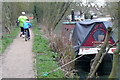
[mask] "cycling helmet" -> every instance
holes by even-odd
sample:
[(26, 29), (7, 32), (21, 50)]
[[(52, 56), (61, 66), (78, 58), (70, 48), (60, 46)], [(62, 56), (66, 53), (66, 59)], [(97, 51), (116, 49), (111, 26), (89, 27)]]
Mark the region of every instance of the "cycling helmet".
[(22, 12), (23, 16), (25, 13), (26, 12)]

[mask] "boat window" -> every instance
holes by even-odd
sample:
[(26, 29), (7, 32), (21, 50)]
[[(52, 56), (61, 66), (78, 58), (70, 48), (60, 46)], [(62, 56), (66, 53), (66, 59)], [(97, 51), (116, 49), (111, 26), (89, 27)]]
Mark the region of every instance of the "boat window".
[(67, 32), (69, 30), (67, 27)]
[(64, 30), (65, 32), (69, 30), (70, 29), (66, 28)]
[(96, 32), (95, 30), (94, 36), (93, 34), (94, 40), (99, 41), (103, 41), (104, 39), (104, 35), (105, 35), (103, 31), (101, 30), (97, 30)]
[(64, 28), (64, 32), (66, 32), (66, 28)]

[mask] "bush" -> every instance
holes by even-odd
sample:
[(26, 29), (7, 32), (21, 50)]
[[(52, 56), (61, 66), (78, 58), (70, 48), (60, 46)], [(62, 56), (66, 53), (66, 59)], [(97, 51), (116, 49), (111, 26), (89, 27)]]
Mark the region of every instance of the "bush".
[[(71, 43), (64, 43), (63, 37), (59, 36), (56, 36), (55, 34), (52, 34), (51, 38), (50, 36), (50, 49), (51, 47), (53, 51), (58, 53), (58, 57), (57, 60), (59, 61), (60, 65), (63, 65), (74, 59), (74, 53), (73, 52)], [(64, 67), (63, 69), (67, 71), (70, 71), (74, 69), (74, 62)]]

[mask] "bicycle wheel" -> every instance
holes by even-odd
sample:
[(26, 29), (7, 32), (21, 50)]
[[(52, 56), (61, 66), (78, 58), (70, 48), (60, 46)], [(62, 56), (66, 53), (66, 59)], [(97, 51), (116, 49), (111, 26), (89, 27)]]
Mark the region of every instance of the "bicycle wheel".
[(28, 39), (28, 35), (26, 30), (25, 35), (25, 41), (29, 40)]

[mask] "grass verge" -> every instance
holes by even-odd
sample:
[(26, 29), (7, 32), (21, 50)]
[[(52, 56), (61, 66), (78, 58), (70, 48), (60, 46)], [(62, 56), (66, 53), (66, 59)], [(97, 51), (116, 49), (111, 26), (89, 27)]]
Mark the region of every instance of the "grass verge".
[(13, 28), (10, 34), (3, 34), (1, 39), (0, 42), (0, 47), (1, 45), (0, 49), (0, 53), (1, 55), (10, 44), (11, 43), (13, 42), (13, 38), (14, 40), (18, 34), (19, 30), (19, 27), (14, 27), (16, 28)]
[[(44, 76), (44, 72), (45, 73), (49, 72), (57, 68), (58, 67), (59, 67), (57, 62), (55, 60), (55, 56), (57, 56), (57, 54), (51, 51), (51, 50), (48, 45), (48, 40), (46, 38), (42, 37), (38, 27), (34, 27), (33, 30), (34, 36), (33, 47), (33, 51), (36, 55), (36, 64), (37, 74), (37, 78), (63, 78), (64, 76), (64, 72), (61, 70), (59, 70), (50, 74), (46, 76)], [(35, 26), (34, 24), (33, 26)]]

